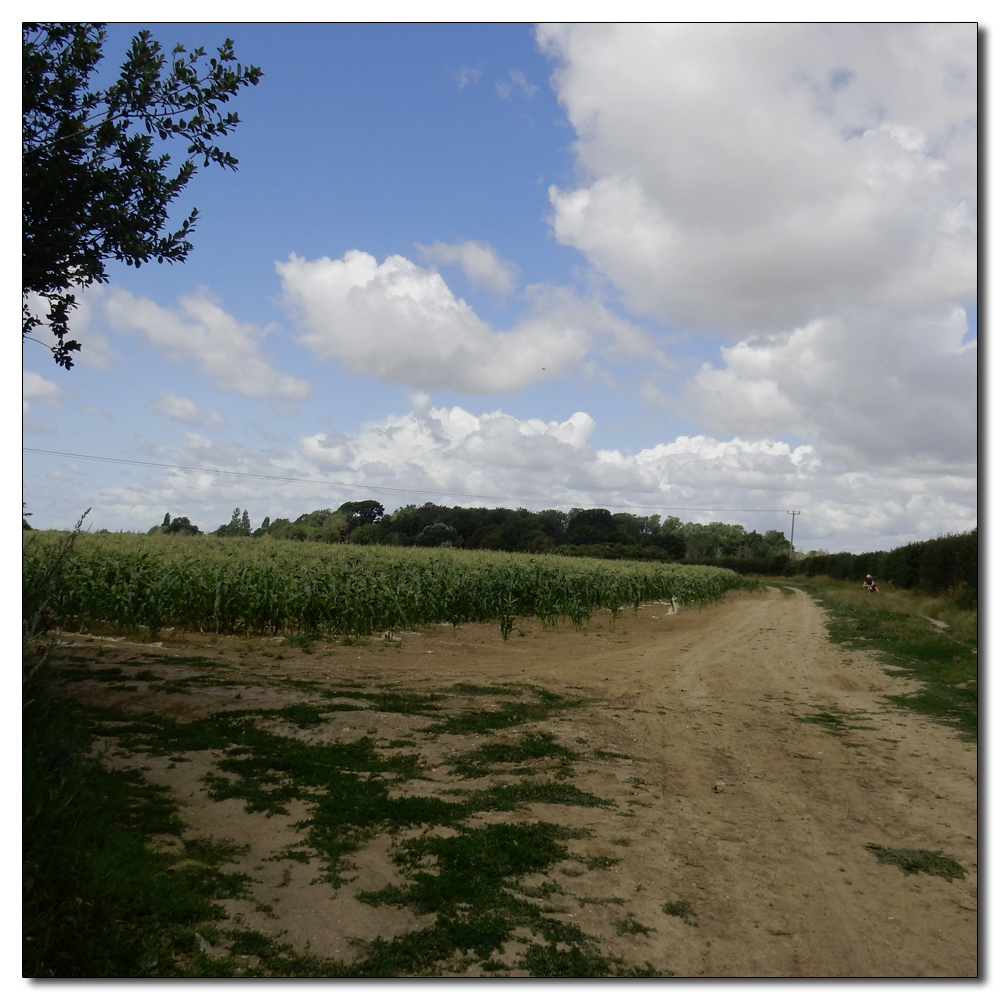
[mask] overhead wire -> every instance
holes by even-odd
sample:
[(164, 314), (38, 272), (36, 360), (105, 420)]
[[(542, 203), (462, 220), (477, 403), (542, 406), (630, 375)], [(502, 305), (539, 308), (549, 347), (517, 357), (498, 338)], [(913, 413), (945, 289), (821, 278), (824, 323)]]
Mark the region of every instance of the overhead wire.
[[(35, 454), (177, 471), (198, 473), (277, 482), (283, 482), (375, 492), (456, 498), (461, 499), (501, 501), (511, 503), (563, 503), (567, 502), (541, 496), (521, 497), (481, 494), (471, 494), (442, 490), (431, 490), (382, 486), (284, 476), (185, 466), (131, 459), (92, 455), (26, 447), (21, 451)], [(786, 513), (785, 508), (722, 508), (702, 505), (698, 506), (646, 505), (607, 502), (608, 506), (628, 509), (694, 511), (710, 513)], [(910, 533), (888, 531), (802, 510), (804, 515), (882, 535), (901, 536)]]
[[(155, 468), (176, 471), (193, 472), (254, 479), (353, 489), (372, 492), (385, 492), (511, 502), (543, 502), (566, 503), (543, 496), (520, 497), (480, 494), (470, 494), (444, 490), (427, 490), (410, 488), (392, 487), (252, 473), (184, 466), (138, 460), (89, 455), (24, 447), (23, 451), (38, 454)], [(783, 512), (785, 508), (720, 508), (700, 506), (678, 507), (612, 503), (611, 506), (621, 506), (641, 509), (725, 512)]]

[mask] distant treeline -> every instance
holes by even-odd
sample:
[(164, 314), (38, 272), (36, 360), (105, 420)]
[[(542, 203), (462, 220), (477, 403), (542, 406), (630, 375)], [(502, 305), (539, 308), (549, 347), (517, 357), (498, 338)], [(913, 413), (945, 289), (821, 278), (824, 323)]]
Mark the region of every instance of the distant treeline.
[[(892, 550), (863, 553), (814, 554), (792, 561), (789, 544), (782, 531), (748, 532), (742, 526), (718, 522), (708, 524), (682, 523), (679, 518), (613, 513), (603, 508), (532, 511), (520, 509), (405, 505), (389, 515), (377, 500), (346, 502), (336, 509), (319, 509), (292, 519), (265, 520), (253, 531), (248, 511), (236, 507), (229, 522), (210, 533), (217, 536), (270, 536), (282, 539), (338, 544), (467, 548), (633, 560), (682, 561), (729, 568), (743, 575), (827, 575), (836, 579), (862, 579), (869, 572), (879, 581), (909, 589), (918, 588), (931, 593), (951, 593), (974, 604), (978, 599), (978, 530), (909, 544)], [(202, 534), (186, 517), (172, 518), (169, 514), (148, 533)]]
[[(405, 505), (388, 515), (379, 502), (368, 500), (345, 503), (335, 510), (323, 508), (292, 519), (266, 519), (253, 531), (248, 512), (235, 509), (229, 522), (211, 533), (217, 536), (271, 536), (276, 538), (337, 544), (442, 547), (572, 555), (603, 558), (698, 562), (724, 560), (755, 563), (751, 572), (780, 572), (788, 558), (789, 544), (783, 533), (774, 529), (763, 534), (719, 521), (709, 524), (682, 523), (677, 517), (642, 516), (599, 509), (548, 510), (537, 512), (519, 509)], [(201, 534), (200, 530), (187, 519), (167, 516), (148, 533)]]
[(951, 534), (931, 540), (913, 543), (891, 550), (859, 554), (845, 553), (812, 555), (791, 565), (789, 572), (811, 576), (825, 575), (838, 579), (862, 579), (870, 572), (878, 582), (887, 582), (903, 588), (917, 588), (933, 594), (952, 594), (961, 601), (975, 604), (978, 600), (978, 528), (964, 534)]
[[(742, 575), (791, 576), (800, 575), (862, 580), (870, 572), (878, 581), (934, 594), (949, 594), (969, 606), (978, 603), (978, 530), (916, 542), (892, 550), (861, 553), (814, 553), (791, 560), (789, 543), (782, 531), (748, 532), (741, 525), (682, 523), (679, 518), (613, 513), (601, 508), (533, 512), (525, 509), (444, 507), (430, 503), (404, 506), (389, 515), (376, 500), (346, 502), (336, 509), (320, 509), (293, 519), (265, 519), (252, 531), (249, 512), (236, 507), (229, 522), (210, 533), (216, 536), (262, 536), (334, 544), (443, 547), (554, 554), (595, 558), (684, 562), (728, 568)], [(186, 517), (172, 518), (167, 512), (162, 523), (149, 529), (150, 534), (200, 535), (204, 533)]]

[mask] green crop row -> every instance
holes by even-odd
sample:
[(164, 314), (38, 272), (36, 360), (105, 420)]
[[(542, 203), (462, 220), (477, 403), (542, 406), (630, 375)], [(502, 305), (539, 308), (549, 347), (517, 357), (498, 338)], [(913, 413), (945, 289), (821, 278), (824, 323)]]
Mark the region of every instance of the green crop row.
[(24, 589), (27, 597), (45, 582), (46, 602), (56, 619), (83, 627), (103, 622), (155, 631), (165, 627), (233, 633), (324, 633), (361, 635), (437, 622), (455, 624), (499, 620), (506, 637), (514, 618), (537, 617), (550, 626), (567, 619), (582, 627), (595, 608), (608, 608), (613, 616), (650, 600), (677, 598), (683, 603), (703, 604), (720, 600), (727, 590), (756, 586), (731, 571), (713, 567), (601, 560), (482, 551), (309, 545), (265, 539), (80, 534), (71, 550), (57, 562), (62, 532), (34, 532), (24, 543)]

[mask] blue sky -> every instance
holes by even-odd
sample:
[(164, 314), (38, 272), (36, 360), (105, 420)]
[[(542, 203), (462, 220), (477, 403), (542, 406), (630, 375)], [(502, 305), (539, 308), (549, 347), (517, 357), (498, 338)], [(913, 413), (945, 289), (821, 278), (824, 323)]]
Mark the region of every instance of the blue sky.
[(177, 204), (176, 219), (192, 204), (202, 211), (185, 264), (109, 268), (110, 284), (84, 294), (73, 330), (85, 347), (72, 372), (59, 370), (38, 345), (25, 345), (26, 448), (200, 469), (353, 484), (355, 488), (218, 476), (26, 452), (24, 495), (38, 527), (66, 527), (89, 505), (93, 527), (143, 531), (171, 511), (211, 531), (239, 505), (258, 522), (370, 496), (387, 504), (457, 501), (468, 494), (525, 498), (528, 507), (604, 506), (788, 530), (784, 509), (798, 509), (796, 547), (866, 550), (971, 527), (976, 523), (976, 33), (973, 25), (705, 25), (669, 26), (122, 24), (111, 27), (105, 51), (112, 66), (141, 26), (163, 43), (213, 48), (229, 35), (242, 62), (260, 65), (264, 78), (232, 103), (244, 121), (225, 145), (240, 159), (238, 173), (202, 168)]

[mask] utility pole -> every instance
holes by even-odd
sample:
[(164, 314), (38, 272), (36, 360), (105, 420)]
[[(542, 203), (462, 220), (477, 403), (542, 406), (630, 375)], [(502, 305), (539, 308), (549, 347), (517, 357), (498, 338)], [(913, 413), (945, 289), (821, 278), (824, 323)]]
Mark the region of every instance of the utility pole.
[(794, 558), (794, 533), (795, 517), (803, 512), (799, 511), (791, 510), (785, 512), (791, 515), (792, 518), (790, 544), (790, 556)]

